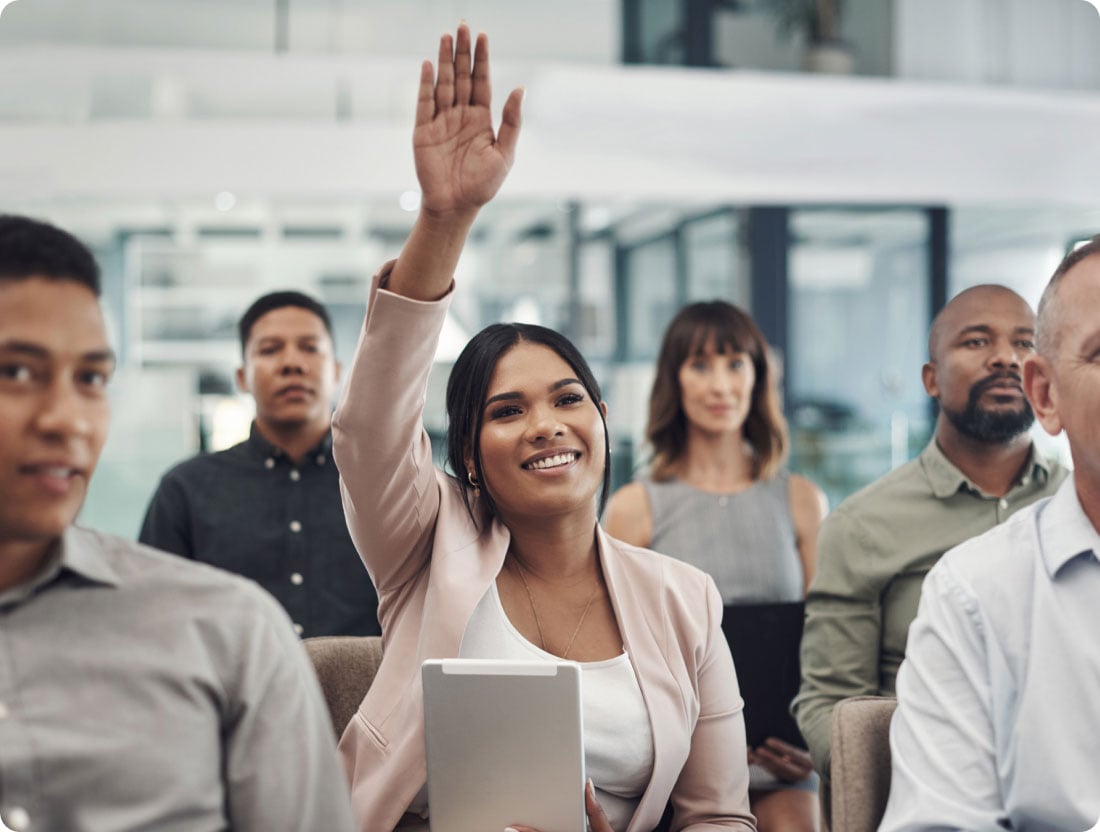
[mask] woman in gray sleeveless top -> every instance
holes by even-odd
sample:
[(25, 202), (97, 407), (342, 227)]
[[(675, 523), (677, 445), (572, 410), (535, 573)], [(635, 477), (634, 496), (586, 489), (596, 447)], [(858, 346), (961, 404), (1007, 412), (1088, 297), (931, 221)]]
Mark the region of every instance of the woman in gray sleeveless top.
[[(825, 497), (813, 482), (783, 469), (789, 439), (763, 334), (745, 312), (723, 301), (690, 304), (679, 312), (664, 335), (650, 402), (647, 436), (654, 453), (650, 476), (621, 488), (608, 503), (604, 526), (614, 537), (688, 561), (712, 575), (726, 605), (802, 601), (813, 574), (818, 528), (825, 512)], [(779, 830), (814, 830), (818, 827), (816, 781), (808, 753), (775, 737), (749, 750), (753, 774), (749, 794), (760, 832)]]

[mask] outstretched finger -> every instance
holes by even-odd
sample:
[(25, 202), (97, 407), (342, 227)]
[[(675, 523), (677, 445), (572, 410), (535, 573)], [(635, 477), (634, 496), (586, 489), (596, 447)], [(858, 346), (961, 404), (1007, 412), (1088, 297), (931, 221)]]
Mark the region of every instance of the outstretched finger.
[(458, 28), (454, 61), (455, 82), (454, 91), (454, 105), (459, 106), (469, 105), (471, 89), (471, 48), (469, 28), (463, 23)]
[(416, 112), (416, 126), (430, 123), (435, 113), (434, 84), (434, 70), (429, 59), (422, 62)]
[(477, 106), (490, 106), (491, 100), (491, 89), (489, 69), (489, 61), (488, 38), (484, 33), (479, 33), (475, 45), (472, 76), (472, 90), (471, 103)]
[(497, 143), (502, 154), (510, 160), (514, 157), (522, 119), (522, 104), (525, 91), (521, 86), (511, 92), (505, 104), (502, 114), (502, 121), (498, 132)]
[(435, 89), (435, 100), (436, 112), (451, 108), (454, 101), (454, 55), (453, 40), (450, 34), (446, 34), (441, 37), (438, 60), (438, 76)]

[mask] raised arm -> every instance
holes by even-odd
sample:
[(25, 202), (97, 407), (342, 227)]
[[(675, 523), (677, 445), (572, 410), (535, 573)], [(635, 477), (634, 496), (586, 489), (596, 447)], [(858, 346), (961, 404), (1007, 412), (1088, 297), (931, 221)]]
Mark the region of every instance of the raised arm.
[(494, 135), (491, 121), (487, 39), (480, 35), (472, 61), (469, 29), (461, 25), (454, 41), (448, 34), (441, 39), (438, 79), (429, 61), (422, 64), (414, 139), (416, 169), (423, 195), (419, 217), (399, 259), (373, 285), (363, 330), (333, 422), (334, 454), (341, 476), (342, 497), (350, 533), (380, 593), (380, 615), (385, 616), (385, 596), (416, 575), (430, 556), (431, 537), (439, 504), (439, 486), (422, 420), (427, 381), (444, 318), (455, 267), (467, 235), (480, 207), (498, 191), (512, 163), (519, 128), (521, 91), (516, 89), (508, 99), (499, 135)]
[(461, 24), (453, 43), (450, 34), (442, 36), (439, 49), (439, 71), (433, 82), (433, 67), (429, 60), (422, 63), (413, 142), (415, 163), (422, 196), (419, 217), (389, 279), (387, 290), (418, 300), (437, 300), (449, 291), (458, 259), (470, 228), (480, 208), (497, 193), (513, 163), (520, 125), (522, 89), (513, 90), (505, 103), (499, 132), (494, 136), (490, 106), (491, 95), (487, 36), (478, 34), (471, 62), (469, 29)]

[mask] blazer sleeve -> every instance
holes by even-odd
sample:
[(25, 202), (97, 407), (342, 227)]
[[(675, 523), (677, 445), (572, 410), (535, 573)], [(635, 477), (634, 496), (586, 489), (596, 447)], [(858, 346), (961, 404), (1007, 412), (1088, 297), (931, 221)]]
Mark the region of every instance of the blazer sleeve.
[(756, 829), (755, 820), (749, 809), (747, 752), (742, 700), (731, 654), (721, 628), (723, 608), (720, 595), (712, 579), (706, 579), (706, 602), (707, 630), (701, 649), (703, 655), (698, 666), (697, 689), (699, 700), (699, 715), (693, 731), (688, 757), (671, 795), (674, 814), (672, 829), (687, 832), (703, 832), (707, 830), (737, 830), (752, 832)]
[(373, 280), (364, 325), (333, 420), (333, 452), (340, 474), (342, 499), (351, 537), (380, 594), (399, 588), (422, 569), (430, 556), (432, 535), (440, 502), (439, 485), (422, 419), (427, 383), (451, 295), (434, 302), (418, 301), (386, 291), (383, 287), (394, 261), (386, 264)]

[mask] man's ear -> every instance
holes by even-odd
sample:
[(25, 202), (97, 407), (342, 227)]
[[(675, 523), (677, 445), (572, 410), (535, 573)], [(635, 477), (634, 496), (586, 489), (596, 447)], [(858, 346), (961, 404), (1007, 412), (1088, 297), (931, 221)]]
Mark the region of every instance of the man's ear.
[(605, 401), (601, 401), (599, 404), (600, 409), (604, 419), (606, 422), (608, 412), (607, 405)]
[(924, 363), (922, 370), (922, 381), (927, 394), (932, 398), (938, 400), (939, 396), (939, 390), (936, 375), (936, 365), (931, 361)]
[(343, 368), (342, 363), (338, 360), (334, 360), (334, 379), (336, 383), (340, 382), (342, 376)]
[(1058, 410), (1058, 392), (1052, 364), (1045, 356), (1034, 354), (1027, 358), (1023, 366), (1023, 384), (1024, 390), (1038, 421), (1050, 435), (1055, 436), (1061, 432), (1063, 426)]
[(251, 393), (247, 383), (244, 366), (240, 366), (236, 371), (235, 376), (237, 386), (240, 391), (246, 393)]

